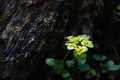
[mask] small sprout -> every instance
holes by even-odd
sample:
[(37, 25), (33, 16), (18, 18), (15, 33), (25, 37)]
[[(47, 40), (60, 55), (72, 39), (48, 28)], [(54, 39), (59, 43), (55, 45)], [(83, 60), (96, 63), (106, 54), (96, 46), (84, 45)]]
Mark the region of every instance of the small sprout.
[(96, 76), (96, 73), (95, 69), (90, 69), (89, 72), (94, 76)]
[(26, 52), (24, 56), (26, 59), (30, 53), (28, 52)]
[(16, 58), (12, 57), (10, 59), (11, 62), (15, 60), (14, 59)]

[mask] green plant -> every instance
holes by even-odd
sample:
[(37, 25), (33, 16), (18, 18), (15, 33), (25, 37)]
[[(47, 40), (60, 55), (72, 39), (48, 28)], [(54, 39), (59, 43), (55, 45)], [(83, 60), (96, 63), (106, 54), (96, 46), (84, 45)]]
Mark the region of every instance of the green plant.
[[(68, 51), (64, 58), (62, 59), (64, 60), (60, 60), (51, 58), (47, 58), (45, 62), (47, 65), (51, 67), (56, 74), (60, 74), (61, 76), (67, 80), (73, 80), (70, 75), (70, 68), (73, 69), (76, 67), (77, 69), (83, 72), (88, 71), (93, 75), (95, 76), (96, 75), (96, 71), (95, 70), (90, 68), (89, 64), (86, 63), (87, 54), (88, 48), (92, 48), (94, 47), (92, 41), (88, 40), (91, 38), (89, 36), (85, 35), (79, 35), (75, 37), (73, 36), (69, 36), (64, 38), (67, 40), (65, 44), (65, 47), (66, 45)], [(69, 55), (73, 55), (73, 59), (69, 60), (66, 60), (66, 57)], [(72, 54), (70, 54), (70, 51), (72, 51)]]
[(108, 71), (106, 70), (112, 71), (116, 71), (120, 69), (120, 64), (118, 65), (115, 64), (113, 60), (110, 60), (106, 62), (106, 64), (101, 63), (100, 66), (104, 69), (102, 70)]
[[(66, 39), (65, 46), (66, 46), (68, 51), (63, 59), (61, 60), (51, 58), (47, 58), (45, 62), (46, 62), (46, 64), (52, 68), (53, 72), (60, 75), (67, 80), (73, 80), (72, 75), (71, 77), (72, 70), (76, 69), (80, 71), (81, 72), (86, 72), (90, 74), (92, 75), (90, 76), (96, 76), (97, 78), (98, 74), (100, 74), (109, 72), (113, 72), (119, 70), (120, 70), (120, 64), (116, 65), (114, 61), (113, 60), (109, 58), (104, 55), (100, 55), (94, 54), (92, 55), (91, 60), (97, 63), (96, 67), (95, 69), (91, 67), (90, 62), (89, 64), (85, 61), (87, 61), (87, 52), (89, 48), (93, 48), (94, 47), (93, 42), (89, 40), (90, 38), (89, 36), (85, 35), (79, 35), (75, 37), (73, 36), (69, 36), (64, 38)], [(113, 74), (109, 74), (108, 77), (110, 79), (115, 79), (115, 75)], [(73, 55), (73, 58), (71, 60), (67, 60), (67, 56), (69, 55)], [(100, 47), (96, 48), (99, 49), (99, 48)]]
[(120, 4), (117, 5), (117, 10), (120, 11)]
[(102, 56), (94, 54), (92, 57), (94, 60), (99, 61), (103, 61), (107, 58), (105, 57), (107, 56), (101, 55)]
[[(99, 72), (104, 74), (108, 72), (112, 72), (113, 73), (116, 71), (120, 70), (120, 64), (116, 65), (118, 64), (115, 64), (114, 60), (110, 59), (109, 61), (109, 58), (104, 55), (98, 55), (94, 54), (92, 57), (95, 61), (99, 62), (99, 66), (97, 67), (101, 70)], [(114, 80), (115, 80), (115, 74), (112, 74), (110, 73), (108, 76), (109, 79)]]

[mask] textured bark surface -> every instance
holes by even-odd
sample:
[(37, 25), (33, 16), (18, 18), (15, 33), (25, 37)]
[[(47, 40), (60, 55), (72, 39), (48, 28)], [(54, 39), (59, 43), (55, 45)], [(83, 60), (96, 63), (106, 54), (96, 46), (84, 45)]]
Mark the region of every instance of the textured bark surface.
[[(22, 79), (31, 80), (38, 80), (38, 79), (42, 80), (46, 80), (48, 75), (50, 74), (47, 69), (44, 62), (45, 58), (50, 57), (55, 57), (62, 58), (66, 51), (65, 47), (64, 46), (64, 37), (70, 35), (86, 34), (92, 36), (94, 25), (94, 20), (97, 15), (101, 14), (101, 12), (103, 5), (103, 1), (101, 0), (0, 0), (0, 55), (2, 60), (0, 64), (0, 75), (1, 79), (16, 80), (24, 80)], [(25, 58), (23, 58), (26, 52), (30, 53), (28, 57), (24, 59)]]

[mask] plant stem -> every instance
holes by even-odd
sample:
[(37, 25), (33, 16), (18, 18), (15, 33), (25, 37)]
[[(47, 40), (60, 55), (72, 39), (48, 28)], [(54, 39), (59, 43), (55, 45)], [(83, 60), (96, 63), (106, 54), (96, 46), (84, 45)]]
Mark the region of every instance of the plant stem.
[(48, 80), (50, 80), (50, 79), (53, 74), (53, 72), (51, 72), (50, 77), (49, 75)]
[(64, 61), (67, 57), (68, 56), (70, 51), (69, 50), (65, 56), (62, 61)]
[[(62, 60), (64, 62), (67, 57), (68, 56), (70, 51), (67, 51), (67, 53)], [(48, 78), (48, 80), (50, 80), (50, 79), (54, 72), (52, 72)], [(59, 66), (61, 64), (56, 65)]]

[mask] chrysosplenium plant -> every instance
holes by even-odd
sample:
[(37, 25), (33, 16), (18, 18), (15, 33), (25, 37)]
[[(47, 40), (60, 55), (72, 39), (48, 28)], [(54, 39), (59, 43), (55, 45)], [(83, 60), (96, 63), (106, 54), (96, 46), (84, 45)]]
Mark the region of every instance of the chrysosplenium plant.
[[(86, 63), (86, 59), (87, 55), (86, 52), (87, 52), (89, 48), (93, 48), (94, 47), (92, 41), (88, 40), (91, 38), (89, 36), (85, 35), (80, 35), (76, 36), (71, 36), (65, 37), (66, 40), (65, 45), (67, 48), (68, 52), (62, 60), (55, 59), (51, 58), (47, 58), (46, 60), (46, 64), (51, 67), (56, 74), (60, 74), (61, 76), (67, 80), (73, 80), (73, 78), (71, 78), (70, 72), (72, 71), (69, 71), (73, 69), (76, 68), (83, 72), (86, 71), (88, 71), (94, 75), (96, 74), (95, 70), (90, 68), (88, 64)], [(73, 59), (70, 60), (66, 60), (66, 57), (69, 55), (73, 55)]]
[(73, 36), (69, 36), (64, 39), (68, 39), (67, 40), (65, 44), (65, 47), (66, 45), (68, 50), (73, 50), (73, 54), (78, 55), (82, 55), (80, 54), (84, 53), (88, 51), (88, 48), (93, 48), (93, 44), (92, 41), (88, 40), (91, 38), (89, 36), (85, 35), (80, 35), (75, 37)]

